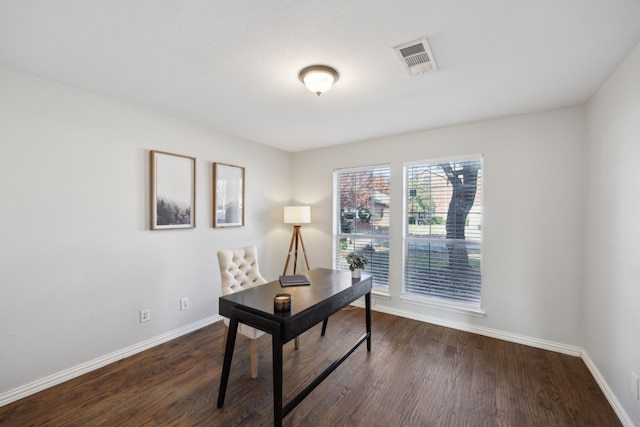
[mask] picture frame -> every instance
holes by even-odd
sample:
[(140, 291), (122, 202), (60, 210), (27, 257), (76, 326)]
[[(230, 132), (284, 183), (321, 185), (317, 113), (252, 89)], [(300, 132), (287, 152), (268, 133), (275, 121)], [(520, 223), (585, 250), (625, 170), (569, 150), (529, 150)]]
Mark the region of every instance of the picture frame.
[(182, 229), (195, 228), (196, 188), (196, 158), (188, 156), (160, 151), (152, 150), (150, 154), (150, 171), (151, 197), (150, 210), (151, 230)]
[(244, 205), (245, 183), (245, 168), (240, 166), (223, 163), (213, 162), (213, 228), (219, 228), (244, 226)]

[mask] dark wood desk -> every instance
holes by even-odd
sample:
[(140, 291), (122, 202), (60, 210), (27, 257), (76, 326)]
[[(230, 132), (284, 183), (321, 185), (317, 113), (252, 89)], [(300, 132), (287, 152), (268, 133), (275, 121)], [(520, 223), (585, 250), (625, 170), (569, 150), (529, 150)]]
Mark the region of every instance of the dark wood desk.
[[(371, 298), (372, 280), (370, 275), (363, 274), (361, 279), (352, 279), (350, 272), (316, 268), (304, 273), (310, 280), (310, 286), (281, 287), (279, 280), (219, 298), (219, 314), (230, 319), (229, 329), (217, 405), (222, 408), (224, 402), (238, 326), (239, 322), (252, 326), (272, 335), (274, 407), (274, 426), (282, 426), (282, 419), (289, 413), (353, 352), (366, 340), (367, 351), (371, 351)], [(362, 296), (365, 296), (365, 314), (366, 332), (351, 349), (333, 363), (288, 403), (283, 406), (283, 345)], [(274, 313), (273, 299), (276, 294), (285, 292), (292, 295), (291, 313)]]

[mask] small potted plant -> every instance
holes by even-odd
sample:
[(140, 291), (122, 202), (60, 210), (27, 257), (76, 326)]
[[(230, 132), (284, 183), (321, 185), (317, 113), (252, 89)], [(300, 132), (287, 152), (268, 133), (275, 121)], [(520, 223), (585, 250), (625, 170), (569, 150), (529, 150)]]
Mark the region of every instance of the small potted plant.
[(349, 252), (345, 258), (350, 269), (352, 273), (352, 278), (361, 278), (361, 271), (365, 265), (369, 263), (366, 257), (364, 257), (361, 253), (353, 252)]

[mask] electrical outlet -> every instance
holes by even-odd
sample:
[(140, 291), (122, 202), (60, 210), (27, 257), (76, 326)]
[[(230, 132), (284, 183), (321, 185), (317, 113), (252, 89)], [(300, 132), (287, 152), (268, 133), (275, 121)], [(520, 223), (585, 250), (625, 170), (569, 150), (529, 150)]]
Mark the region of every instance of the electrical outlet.
[(185, 297), (180, 300), (180, 307), (181, 311), (187, 310), (189, 307), (189, 301), (188, 297)]
[(632, 371), (631, 376), (631, 388), (632, 394), (634, 399), (640, 401), (640, 377)]
[(142, 323), (150, 321), (150, 309), (142, 309), (140, 312), (140, 323)]

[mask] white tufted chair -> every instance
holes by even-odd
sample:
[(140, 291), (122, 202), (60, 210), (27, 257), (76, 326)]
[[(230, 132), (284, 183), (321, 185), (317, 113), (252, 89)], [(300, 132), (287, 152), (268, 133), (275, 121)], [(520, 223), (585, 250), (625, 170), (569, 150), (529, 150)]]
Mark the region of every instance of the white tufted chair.
[[(221, 274), (222, 296), (267, 283), (267, 280), (263, 278), (259, 271), (257, 252), (255, 245), (242, 248), (229, 250), (221, 250), (217, 253)], [(256, 341), (265, 332), (241, 323), (238, 326), (238, 333), (246, 336), (251, 339), (251, 376), (255, 379), (258, 375), (258, 359)], [(225, 331), (223, 345), (223, 351), (226, 344), (227, 335), (228, 331), (229, 319), (224, 317)]]

